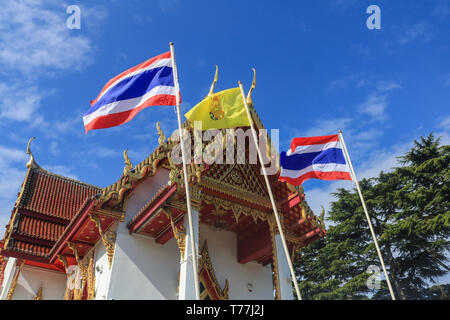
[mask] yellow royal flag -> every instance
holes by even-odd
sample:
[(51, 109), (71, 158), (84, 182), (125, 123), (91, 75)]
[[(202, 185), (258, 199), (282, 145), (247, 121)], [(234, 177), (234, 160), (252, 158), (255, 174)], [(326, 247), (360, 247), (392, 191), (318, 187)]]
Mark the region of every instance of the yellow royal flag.
[(207, 97), (185, 114), (186, 118), (192, 123), (195, 121), (202, 121), (202, 130), (228, 128), (244, 126), (250, 126), (249, 121), (241, 92), (239, 87), (219, 92)]

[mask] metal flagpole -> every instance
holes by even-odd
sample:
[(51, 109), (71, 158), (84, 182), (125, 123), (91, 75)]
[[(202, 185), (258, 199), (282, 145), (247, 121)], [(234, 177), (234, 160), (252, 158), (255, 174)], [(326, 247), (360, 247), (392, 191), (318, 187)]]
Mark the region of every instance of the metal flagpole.
[(185, 149), (183, 137), (181, 117), (180, 110), (179, 92), (179, 87), (177, 70), (176, 66), (174, 50), (174, 46), (172, 42), (170, 42), (170, 46), (173, 69), (175, 92), (176, 90), (176, 104), (178, 121), (180, 140), (182, 155), (184, 179), (185, 188), (187, 205), (187, 209), (189, 229), (191, 236), (192, 258), (193, 262), (194, 280), (195, 290), (196, 296), (196, 300), (200, 300), (199, 284), (198, 275), (197, 260), (197, 256), (194, 238), (193, 226), (190, 195), (188, 179), (187, 173)]
[(339, 138), (342, 142), (343, 147), (348, 163), (350, 167), (353, 178), (357, 188), (358, 193), (362, 203), (363, 207), (367, 220), (372, 236), (382, 267), (384, 272), (390, 293), (392, 300), (396, 300), (385, 265), (381, 253), (376, 237), (366, 206), (362, 193), (360, 189), (358, 181), (351, 162), (349, 154), (344, 141), (343, 135), (341, 130), (339, 130)]
[(273, 209), (274, 214), (282, 242), (282, 243), (291, 274), (292, 280), (294, 284), (298, 299), (298, 300), (302, 300), (301, 296), (296, 279), (292, 263), (289, 252), (287, 246), (285, 238), (280, 222), (278, 215), (278, 212), (267, 175), (263, 160), (259, 147), (255, 131), (253, 127), (252, 122), (251, 116), (247, 102), (245, 96), (243, 88), (241, 81), (238, 82), (244, 102), (246, 109), (254, 141), (257, 150), (258, 156), (261, 166), (265, 180), (269, 195)]

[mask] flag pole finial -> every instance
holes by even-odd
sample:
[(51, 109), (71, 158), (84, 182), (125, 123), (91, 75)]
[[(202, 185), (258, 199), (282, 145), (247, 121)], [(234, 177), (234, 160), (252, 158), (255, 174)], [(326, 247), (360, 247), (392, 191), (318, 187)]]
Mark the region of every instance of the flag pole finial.
[(214, 91), (215, 85), (218, 79), (218, 65), (216, 65), (216, 69), (215, 74), (212, 85), (211, 86), (210, 90), (207, 96), (208, 96), (208, 97), (213, 95), (214, 93)]
[(254, 74), (252, 84), (250, 89), (247, 95), (247, 98), (246, 98), (248, 106), (253, 106), (253, 102), (251, 96), (252, 92), (254, 89), (256, 85), (256, 72), (255, 68), (252, 68)]

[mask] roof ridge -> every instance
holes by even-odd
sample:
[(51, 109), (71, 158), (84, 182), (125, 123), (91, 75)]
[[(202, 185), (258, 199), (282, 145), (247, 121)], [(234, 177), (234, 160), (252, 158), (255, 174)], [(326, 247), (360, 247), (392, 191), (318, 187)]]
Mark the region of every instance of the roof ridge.
[(86, 186), (86, 187), (102, 190), (102, 188), (85, 182), (71, 178), (61, 175), (48, 171), (40, 167), (36, 168), (32, 168), (31, 170), (36, 171), (40, 171), (40, 172), (49, 176), (52, 176), (59, 179), (74, 183)]

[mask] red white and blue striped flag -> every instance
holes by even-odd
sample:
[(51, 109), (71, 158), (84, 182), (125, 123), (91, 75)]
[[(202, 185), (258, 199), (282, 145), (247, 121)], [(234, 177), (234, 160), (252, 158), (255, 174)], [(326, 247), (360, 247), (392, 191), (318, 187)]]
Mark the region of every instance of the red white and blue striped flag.
[(281, 171), (279, 181), (285, 181), (292, 185), (296, 186), (300, 185), (307, 180), (313, 178), (324, 180), (352, 180), (349, 168), (347, 164), (342, 150), (342, 146), (338, 135), (331, 135), (327, 136), (309, 137), (294, 138), (288, 151), (280, 153), (280, 159)]
[(176, 91), (174, 83), (173, 69), (171, 56), (171, 52), (167, 52), (150, 59), (132, 68), (127, 70), (108, 81), (96, 99), (91, 102), (91, 107), (83, 117), (86, 133), (91, 130), (118, 126), (131, 120), (138, 112), (147, 107), (161, 105), (176, 106)]

